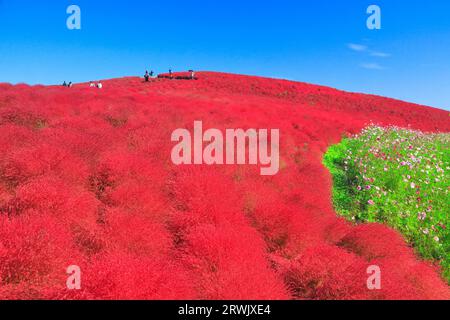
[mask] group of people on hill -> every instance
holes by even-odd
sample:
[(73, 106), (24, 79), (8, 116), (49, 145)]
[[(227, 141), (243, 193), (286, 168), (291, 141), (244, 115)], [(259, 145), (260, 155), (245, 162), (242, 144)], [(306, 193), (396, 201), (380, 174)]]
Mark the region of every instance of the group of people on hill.
[[(144, 76), (144, 80), (145, 82), (149, 82), (154, 76), (155, 75), (153, 70), (149, 71), (151, 72), (146, 71)], [(99, 89), (103, 89), (103, 85), (100, 81), (96, 83), (92, 81), (90, 81), (89, 86), (91, 88), (95, 87)], [(189, 79), (194, 80), (196, 79), (194, 70), (189, 70)], [(67, 83), (65, 80), (62, 86), (71, 88), (74, 84), (71, 82)], [(173, 80), (173, 74), (172, 69), (169, 69), (169, 78)], [(183, 79), (187, 79), (187, 77), (183, 77)]]
[[(176, 79), (186, 79), (195, 80), (195, 71), (193, 70), (188, 70), (189, 74), (188, 78), (187, 76), (180, 77), (182, 76), (176, 77), (175, 78)], [(146, 71), (144, 76), (144, 80), (145, 82), (149, 82), (150, 80), (150, 78), (154, 78), (154, 73), (152, 70), (150, 73), (147, 71)], [(168, 76), (169, 79), (174, 79), (174, 75), (172, 69), (169, 69)], [(166, 78), (168, 77), (166, 76), (161, 76), (161, 75), (157, 77)]]
[(99, 81), (98, 83), (94, 83), (93, 81), (90, 81), (89, 87), (91, 88), (95, 87), (101, 89), (103, 88), (103, 84)]
[[(103, 88), (103, 84), (99, 81), (98, 83), (94, 83), (93, 81), (90, 81), (89, 87), (91, 88), (95, 87), (101, 89)], [(73, 87), (73, 86), (72, 82), (67, 83), (65, 80), (62, 86), (65, 87), (69, 87), (69, 88)]]
[(150, 73), (147, 71), (146, 71), (144, 76), (145, 82), (149, 82), (150, 78), (153, 78), (154, 77), (154, 73), (152, 69), (150, 72)]

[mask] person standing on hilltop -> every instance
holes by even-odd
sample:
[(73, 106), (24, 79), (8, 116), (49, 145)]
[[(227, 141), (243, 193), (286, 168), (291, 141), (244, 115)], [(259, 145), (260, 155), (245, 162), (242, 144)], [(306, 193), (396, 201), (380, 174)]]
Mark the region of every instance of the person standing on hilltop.
[(190, 74), (191, 80), (193, 80), (195, 79), (195, 71), (191, 70), (191, 76)]
[(148, 71), (146, 71), (144, 76), (145, 82), (148, 82), (149, 80), (149, 75)]
[(98, 90), (99, 89), (102, 89), (103, 87), (102, 83), (100, 81), (97, 85)]
[(171, 80), (173, 77), (172, 69), (169, 69), (169, 76)]

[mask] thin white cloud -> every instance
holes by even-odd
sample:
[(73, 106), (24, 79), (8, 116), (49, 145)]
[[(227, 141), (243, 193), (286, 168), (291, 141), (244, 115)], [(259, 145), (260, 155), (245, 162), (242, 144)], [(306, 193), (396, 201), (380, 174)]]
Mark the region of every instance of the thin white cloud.
[(364, 63), (359, 66), (365, 69), (374, 70), (384, 70), (385, 68), (377, 63)]
[(370, 55), (374, 57), (387, 58), (391, 56), (391, 54), (383, 52), (373, 51), (371, 51)]
[(365, 52), (369, 54), (370, 56), (380, 58), (387, 58), (391, 56), (391, 54), (384, 52), (380, 51), (370, 50), (369, 46), (360, 44), (352, 43), (348, 43), (347, 45), (349, 49), (350, 49), (357, 52)]
[(350, 43), (348, 44), (348, 48), (350, 48), (350, 49), (358, 52), (362, 52), (367, 50), (368, 48), (367, 46), (359, 44)]
[[(372, 50), (368, 45), (359, 44), (353, 43), (348, 43), (347, 45), (349, 49), (355, 51), (355, 52), (359, 52), (365, 56), (369, 56), (375, 58), (387, 58), (391, 56), (391, 54), (385, 52)], [(359, 64), (360, 67), (365, 69), (372, 70), (385, 70), (386, 68), (378, 63), (376, 62), (365, 62), (367, 63), (363, 63)]]

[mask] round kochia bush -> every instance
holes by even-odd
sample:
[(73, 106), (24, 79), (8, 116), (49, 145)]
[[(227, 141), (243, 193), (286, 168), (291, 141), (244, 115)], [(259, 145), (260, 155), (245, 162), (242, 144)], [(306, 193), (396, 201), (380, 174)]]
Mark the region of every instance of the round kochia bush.
[(331, 147), (325, 156), (325, 165), (331, 170), (334, 180), (333, 198), (336, 209), (344, 216), (356, 222), (379, 222), (384, 223), (400, 231), (425, 259), (441, 262), (445, 277), (450, 281), (449, 226), (450, 198), (450, 134), (425, 134), (421, 132), (392, 127), (386, 128), (371, 126), (358, 135), (344, 140), (339, 144)]

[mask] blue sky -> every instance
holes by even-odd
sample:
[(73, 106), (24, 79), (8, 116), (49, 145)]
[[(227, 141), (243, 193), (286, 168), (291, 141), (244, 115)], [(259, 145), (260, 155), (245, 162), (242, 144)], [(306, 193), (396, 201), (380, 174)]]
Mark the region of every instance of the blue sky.
[[(330, 86), (345, 90), (377, 94), (429, 105), (450, 110), (450, 0), (371, 0), (272, 0), (143, 0), (139, 1), (73, 0), (44, 1), (0, 0), (0, 82), (55, 84), (65, 80), (76, 82), (142, 74), (147, 68), (159, 72), (190, 69), (220, 71), (283, 78)], [(382, 12), (382, 30), (369, 30), (366, 26), (366, 8), (372, 4), (380, 5)], [(66, 26), (66, 8), (74, 3), (81, 8), (82, 30), (68, 30)]]

